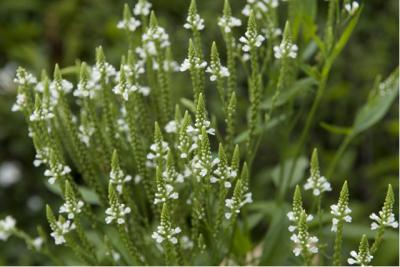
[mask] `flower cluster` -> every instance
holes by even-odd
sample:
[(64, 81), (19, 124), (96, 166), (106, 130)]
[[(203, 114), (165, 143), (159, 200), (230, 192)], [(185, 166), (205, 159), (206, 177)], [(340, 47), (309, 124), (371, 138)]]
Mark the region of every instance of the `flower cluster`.
[(147, 164), (150, 167), (154, 167), (154, 162), (158, 160), (159, 159), (167, 159), (168, 153), (170, 149), (168, 143), (164, 141), (159, 141), (161, 142), (158, 142), (151, 144), (150, 148), (151, 152), (148, 153), (147, 156), (148, 161)]
[(43, 148), (36, 150), (36, 153), (35, 158), (33, 162), (33, 164), (35, 167), (39, 167), (40, 165), (45, 164), (49, 161), (48, 160), (50, 153), (50, 149), (47, 147), (43, 147)]
[(125, 19), (119, 21), (117, 25), (118, 30), (119, 29), (124, 29), (133, 32), (141, 25), (140, 21), (134, 18), (135, 17), (131, 17), (128, 19), (123, 18)]
[(294, 247), (293, 252), (295, 256), (303, 255), (305, 258), (310, 254), (314, 254), (318, 253), (318, 248), (317, 244), (319, 239), (315, 236), (311, 236), (308, 231), (307, 222), (307, 217), (308, 217), (304, 210), (302, 210), (297, 226), (297, 232), (292, 234), (291, 238), (290, 239), (294, 242), (295, 246)]
[(279, 3), (278, 0), (247, 0), (247, 4), (245, 6), (242, 11), (242, 14), (247, 17), (250, 16), (251, 11), (254, 11), (257, 18), (257, 19), (261, 19), (263, 15), (267, 13), (271, 8), (277, 8)]
[(25, 93), (22, 92), (17, 94), (16, 101), (13, 105), (11, 109), (11, 111), (15, 112), (23, 110), (26, 104), (26, 97)]
[(204, 19), (201, 18), (199, 14), (195, 14), (192, 16), (193, 15), (189, 15), (186, 19), (186, 23), (182, 26), (186, 29), (195, 29), (199, 31), (204, 29)]
[(174, 187), (170, 184), (166, 184), (164, 185), (157, 185), (157, 191), (155, 194), (154, 204), (156, 205), (162, 203), (166, 202), (167, 199), (178, 199), (179, 197), (179, 193), (174, 191)]
[(246, 31), (245, 34), (245, 36), (241, 36), (239, 40), (239, 41), (243, 43), (243, 45), (242, 49), (244, 52), (248, 52), (257, 47), (260, 47), (264, 41), (266, 39), (261, 35), (257, 34), (256, 32)]
[(233, 27), (240, 27), (242, 24), (241, 20), (235, 17), (231, 16), (223, 16), (218, 19), (218, 26), (220, 26), (223, 30), (224, 33), (229, 33), (231, 32)]
[(289, 57), (294, 59), (297, 57), (298, 47), (297, 45), (290, 42), (291, 41), (283, 40), (279, 46), (274, 46), (273, 51), (274, 49), (274, 55), (276, 59), (280, 59), (282, 58)]
[(196, 57), (191, 57), (184, 59), (184, 60), (180, 67), (180, 71), (183, 72), (192, 69), (202, 69), (206, 68), (207, 64), (207, 62), (201, 60), (200, 58)]
[(159, 226), (157, 226), (157, 230), (153, 232), (152, 237), (152, 238), (156, 240), (156, 242), (160, 244), (164, 242), (164, 241), (168, 242), (172, 244), (177, 244), (178, 242), (176, 235), (180, 233), (182, 228), (178, 227), (172, 227), (169, 214), (168, 207), (165, 203), (162, 209), (161, 218), (161, 222)]
[(59, 163), (57, 164), (50, 164), (50, 169), (45, 170), (44, 175), (48, 177), (49, 177), (48, 181), (50, 184), (54, 184), (57, 179), (66, 175), (70, 173), (71, 172), (71, 168), (69, 166)]
[(230, 74), (228, 68), (221, 65), (220, 62), (211, 62), (210, 66), (208, 68), (207, 66), (206, 72), (211, 74), (210, 79), (210, 81), (216, 81), (216, 80), (221, 78), (222, 77), (229, 77)]
[(133, 10), (134, 15), (138, 16), (139, 15), (148, 16), (150, 14), (150, 10), (152, 6), (152, 4), (145, 0), (139, 0), (135, 6)]
[(398, 222), (396, 221), (394, 213), (390, 213), (390, 215), (386, 217), (383, 211), (379, 211), (379, 217), (377, 214), (373, 213), (369, 216), (374, 222), (371, 223), (371, 230), (375, 230), (379, 228), (381, 225), (384, 226), (395, 228), (398, 228)]
[(16, 222), (16, 220), (11, 216), (7, 216), (5, 219), (1, 220), (0, 221), (0, 240), (6, 241), (12, 233), (15, 228)]
[(332, 189), (330, 184), (325, 177), (320, 175), (320, 172), (318, 160), (318, 154), (316, 149), (314, 149), (311, 160), (310, 176), (307, 180), (305, 185), (304, 183), (304, 190), (308, 190), (312, 189), (313, 195), (318, 196), (323, 192), (327, 191), (331, 191)]
[(57, 221), (53, 224), (51, 224), (51, 227), (53, 231), (50, 235), (54, 238), (55, 242), (56, 245), (60, 245), (66, 242), (65, 237), (65, 235), (75, 229), (76, 229), (76, 225), (69, 220), (64, 220), (61, 216), (58, 221)]
[(91, 137), (94, 133), (95, 132), (95, 128), (93, 126), (89, 125), (80, 125), (78, 129), (78, 136), (82, 143), (84, 143), (87, 147), (90, 145), (90, 141)]
[(129, 100), (129, 97), (132, 92), (138, 92), (142, 94), (144, 96), (148, 96), (150, 93), (150, 88), (146, 86), (134, 85), (128, 83), (120, 84), (122, 83), (118, 84), (113, 88), (113, 92), (118, 95), (121, 95), (124, 100), (127, 101)]
[(80, 200), (76, 200), (72, 198), (68, 197), (67, 197), (66, 201), (59, 209), (59, 213), (65, 213), (67, 214), (67, 218), (71, 220), (75, 218), (78, 213), (79, 215), (82, 211), (82, 207), (84, 206), (84, 202)]
[(349, 223), (352, 221), (352, 217), (350, 216), (351, 210), (348, 206), (344, 206), (339, 204), (337, 205), (331, 205), (331, 213), (334, 217), (332, 220), (332, 225), (331, 230), (332, 232), (336, 232), (337, 230), (337, 226), (339, 222), (339, 221), (344, 220), (344, 221)]
[(157, 26), (153, 26), (155, 27), (149, 27), (147, 31), (142, 35), (142, 40), (144, 44), (145, 48), (145, 50), (151, 54), (152, 55), (156, 55), (155, 42), (159, 43), (161, 48), (165, 48), (169, 46), (170, 46), (169, 36), (163, 27)]
[(344, 8), (349, 14), (350, 15), (354, 15), (357, 10), (358, 10), (360, 5), (359, 4), (357, 1), (354, 1), (350, 3), (346, 3), (344, 6)]
[(371, 230), (375, 230), (382, 227), (387, 227), (398, 228), (398, 223), (395, 218), (395, 216), (393, 212), (393, 207), (395, 200), (393, 190), (391, 185), (389, 185), (388, 188), (383, 206), (381, 211), (379, 211), (379, 216), (373, 212), (370, 216), (370, 217), (373, 221), (371, 224)]
[(373, 258), (374, 257), (370, 254), (368, 240), (365, 234), (364, 236), (363, 234), (360, 244), (358, 253), (354, 250), (350, 252), (351, 257), (349, 258), (348, 259), (348, 263), (351, 265), (357, 264), (362, 266), (366, 266), (370, 263)]
[(114, 221), (118, 224), (125, 224), (126, 221), (125, 216), (131, 212), (131, 209), (124, 204), (123, 203), (119, 203), (117, 202), (110, 207), (106, 209), (105, 214), (107, 215), (105, 219), (105, 222), (108, 224), (112, 223)]
[[(294, 223), (295, 224), (299, 221), (301, 212), (302, 211), (298, 212), (293, 210), (287, 213), (288, 220)], [(294, 232), (297, 228), (297, 226), (296, 225), (289, 225), (288, 229), (290, 232)], [(306, 218), (306, 222), (309, 222), (313, 220), (314, 218), (312, 214), (308, 214)]]
[(53, 112), (50, 108), (43, 105), (33, 111), (29, 118), (31, 122), (36, 121), (44, 121), (52, 119), (55, 116)]
[(110, 182), (115, 185), (117, 192), (121, 194), (122, 193), (123, 185), (123, 184), (128, 182), (132, 180), (132, 176), (130, 175), (125, 175), (123, 171), (119, 168), (117, 169), (112, 169), (110, 173)]
[(250, 192), (246, 192), (241, 199), (238, 198), (234, 196), (225, 200), (225, 205), (228, 209), (229, 211), (225, 213), (225, 218), (229, 220), (232, 216), (234, 214), (239, 214), (240, 212), (240, 208), (244, 206), (245, 204), (254, 202), (253, 201), (252, 198), (252, 193)]
[[(217, 158), (213, 160), (212, 165), (217, 165), (217, 167), (214, 171), (212, 177), (211, 175), (210, 181), (211, 183), (222, 182), (223, 182), (225, 188), (231, 188), (232, 186), (230, 180), (234, 179), (237, 175), (237, 171), (232, 168), (232, 167), (227, 165), (227, 164), (222, 162), (219, 158)], [(245, 199), (249, 200), (248, 197)], [(251, 194), (250, 197), (251, 199)]]

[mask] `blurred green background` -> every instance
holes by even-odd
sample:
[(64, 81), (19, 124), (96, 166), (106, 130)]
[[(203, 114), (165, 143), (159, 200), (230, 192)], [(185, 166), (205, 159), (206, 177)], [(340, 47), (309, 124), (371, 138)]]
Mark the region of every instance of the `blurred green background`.
[[(95, 46), (102, 45), (110, 62), (116, 65), (121, 54), (126, 48), (125, 36), (115, 26), (121, 15), (124, 0), (0, 0), (0, 172), (13, 173), (12, 177), (4, 178), (0, 185), (0, 218), (9, 213), (17, 218), (19, 227), (35, 234), (35, 224), (46, 225), (43, 204), (60, 202), (58, 197), (45, 189), (42, 169), (34, 168), (32, 164), (35, 155), (22, 114), (10, 112), (16, 94), (15, 87), (12, 81), (16, 68), (19, 64), (38, 75), (43, 68), (50, 72), (55, 63), (65, 66), (73, 65), (78, 58), (93, 63)], [(317, 121), (342, 126), (350, 126), (358, 109), (366, 100), (376, 75), (380, 74), (385, 78), (398, 64), (399, 53), (398, 40), (398, 1), (369, 0), (364, 2), (365, 6), (356, 30), (345, 50), (334, 65), (327, 92), (318, 112)], [(398, 138), (399, 132), (397, 100), (385, 118), (377, 125), (354, 140), (340, 162), (334, 177), (330, 177), (335, 192), (328, 194), (329, 205), (334, 202), (344, 179), (349, 179), (354, 222), (368, 228), (369, 222), (368, 215), (373, 211), (377, 211), (382, 203), (387, 184), (391, 182), (398, 193)], [(169, 31), (175, 55), (180, 61), (186, 56), (188, 34), (182, 27), (190, 0), (159, 0), (152, 2), (160, 23)], [(279, 128), (266, 138), (256, 161), (258, 170), (252, 180), (252, 190), (256, 200), (266, 200), (274, 196), (274, 188), (266, 185), (271, 181), (268, 172), (279, 160), (276, 156), (281, 137)], [(19, 239), (12, 238), (6, 243), (0, 241), (0, 264), (28, 265), (35, 264), (51, 264), (46, 259), (32, 254)], [(327, 132), (317, 122), (307, 143), (307, 152), (315, 145), (320, 149), (320, 161), (323, 169), (328, 164), (344, 137)], [(203, 33), (203, 42), (210, 45), (212, 40), (222, 40), (216, 20), (222, 9), (223, 0), (200, 0), (198, 4), (198, 10), (206, 22), (206, 29)], [(398, 265), (398, 234), (392, 231), (377, 257), (375, 264), (383, 262)], [(246, 1), (231, 1), (235, 15), (246, 21), (239, 12)], [(319, 0), (318, 20), (324, 21), (326, 1)], [(268, 227), (268, 219), (260, 222), (255, 229), (263, 235)], [(347, 237), (355, 248), (359, 236), (350, 233)], [(174, 85), (184, 91), (185, 85), (179, 78)], [(133, 2), (127, 2), (133, 7)]]

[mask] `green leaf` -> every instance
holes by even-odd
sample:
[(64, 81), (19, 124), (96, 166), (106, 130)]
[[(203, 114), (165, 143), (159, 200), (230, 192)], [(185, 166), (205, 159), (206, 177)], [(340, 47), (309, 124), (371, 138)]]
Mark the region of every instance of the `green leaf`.
[(393, 102), (398, 94), (398, 89), (399, 83), (398, 78), (398, 68), (380, 85), (386, 84), (384, 93), (380, 92), (377, 92), (370, 97), (368, 101), (358, 112), (355, 119), (353, 126), (353, 130), (352, 134), (355, 135), (360, 133), (366, 130), (371, 127), (382, 119), (388, 111)]
[(83, 186), (79, 186), (78, 189), (80, 193), (81, 194), (84, 201), (91, 204), (100, 204), (100, 200), (98, 195), (92, 190), (88, 188)]
[[(265, 131), (269, 130), (273, 128), (283, 121), (285, 121), (286, 120), (288, 116), (286, 114), (282, 114), (282, 115), (272, 118), (271, 120), (266, 123), (264, 123), (260, 126), (256, 128), (255, 133), (256, 135), (260, 133), (260, 132), (264, 130)], [(235, 139), (233, 143), (238, 144), (246, 140), (249, 134), (249, 130), (246, 130), (238, 135)]]
[(290, 233), (288, 230), (288, 220), (286, 215), (289, 210), (289, 205), (285, 204), (286, 205), (281, 206), (273, 216), (272, 221), (270, 225), (264, 241), (264, 246), (262, 255), (260, 261), (260, 265), (285, 265), (284, 263), (289, 256), (292, 251), (289, 240), (290, 240)]
[(181, 98), (180, 101), (182, 104), (192, 112), (195, 113), (196, 109), (195, 104), (193, 103), (194, 102), (186, 98)]
[(332, 52), (330, 59), (333, 63), (333, 61), (340, 53), (344, 47), (347, 43), (352, 34), (353, 31), (358, 22), (363, 6), (361, 6), (356, 13), (357, 14), (354, 14), (344, 30), (338, 41), (336, 43)]
[[(283, 179), (282, 184), (283, 187), (287, 187), (291, 188), (293, 187), (301, 181), (304, 176), (305, 171), (308, 166), (308, 160), (306, 157), (302, 156), (297, 159), (296, 165), (293, 172), (293, 176), (290, 184), (288, 184), (290, 171), (291, 168), (293, 163), (293, 159), (289, 159), (285, 160), (283, 164), (283, 168), (284, 174), (282, 178)], [(278, 164), (271, 170), (270, 174), (275, 185), (278, 186), (281, 184), (279, 180), (280, 180), (281, 174), (281, 166), (282, 165)]]
[[(294, 97), (303, 90), (306, 90), (311, 88), (312, 86), (317, 84), (316, 80), (312, 78), (304, 78), (297, 81), (289, 88), (288, 89), (281, 92), (276, 102), (275, 103), (275, 108), (284, 104)], [(272, 97), (270, 97), (260, 105), (262, 109), (271, 109), (272, 105)]]
[(343, 135), (347, 135), (351, 133), (352, 132), (352, 128), (350, 127), (343, 127), (330, 124), (329, 124), (325, 122), (321, 122), (320, 125), (321, 127), (329, 132), (334, 133), (332, 134)]

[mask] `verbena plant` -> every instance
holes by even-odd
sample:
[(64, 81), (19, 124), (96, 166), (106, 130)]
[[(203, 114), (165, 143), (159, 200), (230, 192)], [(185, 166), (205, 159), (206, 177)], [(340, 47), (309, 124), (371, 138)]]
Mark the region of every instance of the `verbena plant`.
[[(287, 212), (283, 202), (291, 185), (300, 182), (294, 175), (327, 84), (332, 65), (348, 41), (362, 11), (357, 2), (330, 0), (325, 27), (318, 29), (315, 21), (316, 1), (287, 1), (288, 15), (283, 32), (279, 27), (277, 0), (248, 1), (241, 13), (248, 18), (246, 32), (238, 34), (244, 21), (233, 16), (228, 0), (218, 21), (224, 41), (223, 47), (217, 47), (215, 42), (207, 46), (211, 52), (206, 56), (201, 33), (204, 29), (204, 21), (198, 12), (195, 0), (191, 2), (184, 28), (190, 32), (187, 57), (180, 65), (174, 60), (173, 51), (168, 34), (158, 22), (149, 2), (140, 0), (132, 10), (126, 5), (118, 28), (126, 32), (129, 48), (121, 57), (120, 70), (108, 63), (101, 47), (96, 49), (96, 64), (91, 66), (84, 62), (62, 69), (56, 65), (52, 79), (43, 71), (40, 80), (22, 68), (17, 70), (18, 97), (12, 111), (21, 111), (25, 116), (36, 151), (35, 166), (44, 165), (49, 188), (60, 195), (65, 203), (61, 207), (48, 204), (45, 211), (51, 230), (50, 239), (44, 229), (38, 226), (39, 237), (33, 238), (17, 227), (14, 218), (9, 216), (0, 222), (0, 239), (6, 240), (12, 235), (23, 238), (31, 249), (48, 256), (56, 264), (63, 264), (54, 252), (54, 244), (75, 253), (77, 263), (92, 265), (185, 265), (264, 264), (265, 256), (272, 252), (269, 247), (260, 255), (258, 245), (241, 245), (240, 236), (250, 235), (245, 204), (252, 203), (251, 180), (256, 171), (253, 167), (264, 131), (281, 120), (280, 109), (293, 105), (293, 98), (304, 86), (314, 86), (316, 91), (301, 134), (289, 163), (282, 162), (276, 185), (276, 205)], [(371, 213), (371, 229), (377, 232), (371, 246), (365, 234), (361, 237), (359, 252), (351, 251), (347, 260), (342, 257), (349, 252), (342, 249), (344, 227), (352, 221), (347, 182), (343, 184), (337, 203), (330, 206), (330, 214), (322, 211), (327, 202), (322, 200), (323, 192), (332, 190), (330, 183), (320, 172), (316, 148), (311, 157), (310, 176), (304, 185), (304, 190), (311, 190), (316, 205), (309, 212), (303, 207), (300, 185), (295, 188), (292, 210), (275, 222), (290, 221), (291, 240), (279, 240), (269, 231), (263, 243), (292, 242), (293, 255), (299, 257), (292, 263), (312, 265), (371, 264), (388, 227), (398, 228), (393, 209), (395, 197), (390, 184), (380, 214)], [(351, 129), (328, 169), (327, 178), (332, 176), (338, 161), (352, 139), (382, 118), (397, 95), (397, 70), (382, 82), (378, 77), (367, 103), (360, 110)], [(191, 79), (192, 98), (178, 102), (172, 79), (175, 72), (187, 72)], [(218, 116), (207, 113), (207, 97), (216, 87), (220, 102)], [(332, 223), (333, 240), (321, 234), (322, 225), (327, 223), (327, 217)], [(246, 109), (239, 109), (238, 95), (248, 95)], [(247, 83), (248, 92), (239, 92), (239, 82)], [(63, 78), (68, 75), (77, 85)]]

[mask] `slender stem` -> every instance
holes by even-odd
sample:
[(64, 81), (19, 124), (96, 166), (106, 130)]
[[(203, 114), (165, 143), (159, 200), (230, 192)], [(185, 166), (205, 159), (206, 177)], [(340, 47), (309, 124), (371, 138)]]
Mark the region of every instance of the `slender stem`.
[(341, 254), (342, 240), (343, 222), (338, 222), (336, 235), (334, 247), (333, 265), (338, 266), (342, 265), (341, 264)]
[[(295, 168), (297, 164), (298, 159), (303, 148), (314, 120), (315, 115), (320, 103), (325, 91), (330, 69), (332, 62), (331, 60), (327, 60), (323, 68), (319, 85), (316, 96), (314, 99), (311, 109), (307, 117), (305, 126), (301, 134), (300, 139), (296, 147), (293, 161), (289, 173), (288, 184), (290, 184), (292, 179)], [(280, 190), (280, 197), (283, 198), (286, 193), (287, 187), (283, 186)]]
[(341, 144), (339, 148), (336, 152), (334, 157), (329, 166), (327, 173), (327, 177), (331, 177), (339, 160), (341, 158), (347, 147), (352, 140), (354, 136), (355, 135), (350, 134), (346, 136), (346, 137)]
[(380, 245), (381, 244), (385, 229), (384, 230), (384, 226), (381, 226), (379, 229), (377, 234), (376, 235), (375, 240), (372, 246), (371, 245), (370, 253), (371, 255), (375, 254), (375, 253)]

